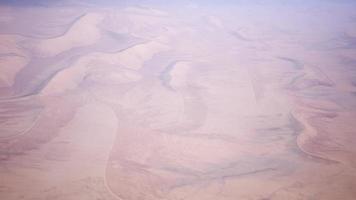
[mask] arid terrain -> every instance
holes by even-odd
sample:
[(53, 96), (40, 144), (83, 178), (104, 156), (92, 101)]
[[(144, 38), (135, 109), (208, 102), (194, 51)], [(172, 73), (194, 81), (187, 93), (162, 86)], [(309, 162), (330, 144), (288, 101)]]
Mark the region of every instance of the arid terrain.
[(165, 2), (106, 3), (97, 4), (92, 1), (52, 1), (53, 3), (0, 3), (0, 200), (356, 200), (356, 3), (340, 1), (310, 1), (306, 3), (256, 3), (241, 1), (221, 3), (199, 1)]

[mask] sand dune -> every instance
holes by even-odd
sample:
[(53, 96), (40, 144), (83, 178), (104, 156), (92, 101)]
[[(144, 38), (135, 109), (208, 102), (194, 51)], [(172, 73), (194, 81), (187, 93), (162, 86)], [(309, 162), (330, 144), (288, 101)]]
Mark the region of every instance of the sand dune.
[(24, 39), (22, 38), (17, 36), (7, 35), (1, 35), (0, 38), (1, 42), (0, 49), (0, 87), (11, 87), (13, 84), (17, 73), (28, 63), (28, 59), (26, 57), (24, 52), (19, 48), (18, 41), (20, 41)]
[[(0, 23), (3, 28), (0, 37), (0, 199), (13, 200), (57, 199), (62, 200), (176, 200), (180, 199), (199, 200), (234, 200), (238, 199), (265, 200), (305, 199), (352, 200), (356, 198), (356, 150), (355, 146), (356, 90), (356, 53), (354, 30), (356, 5), (351, 3), (282, 4), (235, 3), (216, 5), (206, 2), (193, 4), (181, 2), (173, 5), (149, 3), (128, 3), (124, 5), (108, 2), (93, 5), (86, 0), (81, 3), (66, 1), (39, 7), (19, 4), (5, 6), (0, 4)], [(30, 20), (22, 17), (34, 15), (32, 27), (21, 26)]]
[(1, 63), (2, 67), (1, 70), (0, 87), (10, 87), (14, 84), (14, 80), (16, 76), (16, 75), (21, 69), (21, 68), (25, 66), (27, 62), (26, 59), (26, 58), (16, 55), (8, 54), (10, 55), (2, 55), (1, 58)]
[[(46, 95), (51, 93), (56, 94), (61, 93), (65, 91), (77, 88), (86, 76), (88, 76), (91, 70), (95, 70), (99, 67), (94, 67), (96, 62), (97, 63), (103, 62), (106, 65), (111, 65), (120, 70), (121, 68), (121, 73), (117, 74), (116, 77), (113, 73), (107, 76), (113, 76), (113, 81), (122, 82), (134, 81), (139, 79), (141, 77), (136, 73), (129, 70), (139, 70), (143, 65), (145, 61), (150, 59), (158, 52), (166, 50), (168, 48), (164, 45), (160, 44), (156, 42), (148, 42), (150, 43), (139, 44), (118, 53), (111, 54), (99, 53), (94, 53), (81, 58), (75, 63), (71, 66), (57, 73), (50, 81), (41, 93)], [(117, 78), (121, 77), (121, 79)], [(109, 78), (111, 77), (104, 77)]]
[[(73, 25), (67, 32), (65, 32), (63, 36), (43, 40), (36, 44), (35, 48), (38, 55), (45, 57), (54, 56), (64, 51), (77, 47), (89, 45), (95, 43), (96, 40), (100, 38), (100, 32), (97, 28), (97, 26), (103, 18), (100, 14), (95, 13), (91, 13), (83, 16), (76, 22)], [(57, 48), (52, 48), (55, 46)]]
[[(12, 183), (17, 185), (16, 188), (9, 188), (5, 198), (11, 199), (26, 196), (30, 199), (45, 199), (49, 198), (62, 199), (68, 199), (67, 195), (72, 196), (69, 198), (83, 198), (88, 199), (107, 198), (111, 196), (110, 192), (105, 187), (105, 173), (107, 157), (111, 147), (109, 144), (114, 140), (117, 123), (115, 115), (111, 110), (103, 105), (91, 103), (80, 107), (72, 120), (64, 127), (60, 131), (60, 136), (43, 146), (40, 151), (32, 151), (30, 156), (33, 161), (37, 160), (42, 162), (36, 167), (30, 168), (27, 172), (22, 169), (18, 171), (12, 171), (2, 177), (7, 179), (14, 173), (25, 173), (27, 175), (24, 181), (8, 180)], [(85, 135), (89, 134), (92, 137), (85, 137), (85, 141), (80, 134), (71, 134), (75, 131)], [(93, 129), (93, 126), (83, 129), (86, 124), (96, 124), (97, 130)], [(19, 160), (13, 162), (26, 164), (26, 158)], [(44, 186), (49, 189), (44, 193), (39, 193)], [(97, 121), (97, 117), (106, 118), (105, 122)], [(81, 164), (74, 168), (73, 167), (79, 159)], [(26, 189), (29, 185), (33, 185), (30, 189)], [(91, 186), (95, 191), (88, 190)], [(20, 193), (17, 188), (23, 188)], [(41, 176), (36, 177), (36, 174), (41, 174)], [(104, 134), (96, 134), (101, 131)], [(43, 168), (47, 169), (44, 171), (40, 170)]]
[(118, 62), (119, 65), (132, 69), (136, 70), (140, 69), (143, 65), (145, 61), (150, 59), (157, 53), (161, 51), (168, 50), (168, 49), (169, 48), (162, 44), (155, 42), (149, 42), (151, 43), (136, 46), (125, 51), (117, 55), (113, 56)]

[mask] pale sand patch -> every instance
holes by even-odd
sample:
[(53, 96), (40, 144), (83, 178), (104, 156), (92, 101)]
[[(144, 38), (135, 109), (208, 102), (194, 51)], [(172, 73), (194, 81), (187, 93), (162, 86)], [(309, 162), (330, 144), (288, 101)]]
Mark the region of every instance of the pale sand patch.
[(224, 24), (223, 23), (218, 17), (211, 15), (212, 16), (207, 16), (206, 19), (212, 26), (218, 29), (222, 29), (224, 28)]
[(0, 108), (0, 140), (7, 139), (13, 139), (23, 135), (33, 128), (39, 118), (41, 111), (41, 104), (35, 99), (30, 99), (26, 100), (21, 100), (5, 102), (2, 102)]
[(15, 78), (17, 73), (28, 63), (28, 60), (26, 58), (17, 56), (4, 56), (0, 58), (0, 87), (11, 87), (14, 83)]
[[(106, 35), (90, 43), (74, 30), (91, 14), (82, 18), (63, 36), (51, 39), (46, 48), (38, 50), (25, 47), (41, 67), (55, 71), (60, 69), (53, 66), (65, 61), (61, 50), (66, 52), (71, 64), (54, 76), (44, 73), (39, 75), (49, 79), (40, 96), (44, 111), (29, 132), (14, 139), (0, 140), (0, 196), (7, 200), (18, 200), (59, 199), (63, 200), (94, 199), (112, 199), (106, 185), (126, 200), (175, 200), (179, 199), (202, 200), (271, 199), (275, 200), (296, 199), (356, 199), (355, 155), (355, 91), (354, 38), (343, 35), (352, 24), (351, 12), (344, 18), (339, 16), (338, 8), (316, 8), (317, 12), (309, 10), (285, 6), (272, 9), (261, 4), (256, 8), (250, 5), (234, 8), (204, 8), (197, 4), (196, 8), (178, 7), (168, 8), (170, 15), (164, 16), (150, 8), (138, 6), (124, 10), (114, 8), (105, 14), (103, 21), (94, 23), (95, 19), (89, 19), (85, 30), (90, 32), (98, 29)], [(1, 126), (14, 132), (28, 125), (34, 114), (33, 107), (28, 114), (21, 111), (21, 105), (11, 105), (1, 102), (4, 120)], [(139, 37), (146, 42), (115, 53), (97, 52), (96, 45), (108, 45), (125, 40), (120, 34)], [(42, 23), (50, 26), (29, 35), (39, 38), (64, 29), (69, 25), (60, 17), (55, 17), (58, 21)], [(61, 55), (50, 58), (40, 58), (37, 54), (47, 49), (51, 52), (47, 55)], [(326, 49), (312, 47), (321, 40), (325, 41)], [(70, 50), (72, 40), (85, 45)], [(38, 76), (31, 76), (27, 79), (24, 73), (24, 83), (35, 81)], [(93, 12), (102, 12), (101, 7), (82, 8)], [(24, 44), (33, 44), (41, 40), (29, 38)], [(42, 60), (51, 60), (52, 64), (47, 66)], [(190, 62), (175, 62), (186, 59)], [(85, 49), (82, 54), (77, 49)], [(14, 97), (11, 102), (19, 100)]]
[(25, 54), (20, 48), (18, 44), (20, 42), (24, 39), (23, 38), (18, 36), (10, 35), (0, 35), (0, 87), (11, 87), (13, 84), (17, 73), (28, 63), (28, 59)]
[(15, 56), (5, 56), (0, 58), (0, 87), (11, 87), (14, 83), (16, 75), (27, 63), (28, 62), (26, 58)]
[(173, 88), (177, 89), (178, 88), (185, 87), (187, 84), (189, 80), (188, 79), (188, 72), (191, 67), (193, 67), (188, 63), (190, 62), (178, 62), (177, 64), (173, 66), (171, 71), (170, 72), (171, 79), (170, 80), (170, 84)]
[[(134, 71), (123, 68), (111, 67), (105, 67), (107, 68), (100, 67), (96, 67), (88, 71), (88, 72), (85, 79), (86, 81), (93, 82), (96, 84), (101, 84), (110, 86), (111, 85), (115, 85), (128, 83), (137, 81), (141, 79), (142, 77), (140, 74)], [(103, 63), (103, 65), (108, 65), (105, 63)]]
[[(90, 176), (97, 176), (104, 177), (106, 164), (110, 150), (116, 135), (117, 124), (118, 122), (114, 112), (108, 107), (101, 104), (91, 103), (80, 107), (74, 117), (60, 132), (59, 136), (52, 142), (55, 143), (62, 141), (71, 141), (66, 148), (67, 155), (61, 153), (60, 147), (53, 146), (49, 145), (45, 147), (44, 152), (47, 157), (52, 157), (56, 159), (63, 156), (68, 158), (70, 162), (61, 163), (67, 167), (59, 167), (60, 164), (58, 163), (55, 170), (62, 171), (64, 175), (73, 179), (79, 179), (79, 175), (83, 178)], [(63, 177), (59, 176), (54, 176), (52, 180), (63, 180)]]
[[(150, 42), (148, 43), (140, 44), (118, 53), (113, 54), (99, 53), (93, 53), (81, 58), (72, 66), (60, 72), (54, 77), (51, 80), (47, 85), (40, 93), (44, 95), (49, 94), (59, 94), (65, 91), (75, 89), (89, 72), (89, 68), (92, 69), (98, 67), (98, 68), (112, 65), (116, 65), (119, 67), (128, 68), (133, 70), (137, 70), (141, 68), (145, 62), (153, 57), (157, 53), (168, 49), (166, 46), (156, 42)], [(126, 73), (119, 75), (114, 73), (110, 75), (113, 80), (124, 82), (129, 82), (138, 80), (141, 77), (136, 72), (129, 70), (122, 70)]]
[[(22, 195), (26, 196), (26, 199), (72, 199), (91, 199), (95, 200), (99, 198), (111, 199), (113, 197), (105, 187), (105, 173), (108, 156), (116, 136), (116, 131), (118, 122), (114, 112), (108, 107), (102, 104), (94, 103), (90, 103), (84, 105), (78, 109), (73, 119), (64, 127), (60, 131), (57, 137), (36, 150), (32, 151), (21, 158), (15, 158), (20, 160), (12, 162), (23, 164), (15, 166), (16, 170), (17, 178), (11, 178), (6, 184), (9, 190), (8, 194), (2, 194), (2, 197), (8, 199), (17, 199)], [(35, 161), (40, 161), (38, 166), (33, 168), (29, 167)], [(9, 176), (13, 176), (11, 171), (10, 173), (0, 175), (5, 179)], [(94, 183), (87, 179), (95, 179)], [(85, 188), (92, 188), (90, 191)]]
[(120, 12), (111, 12), (107, 14), (101, 25), (104, 30), (109, 30), (116, 33), (129, 34), (136, 37), (141, 38), (148, 40), (152, 40), (162, 36), (162, 34), (167, 33), (167, 28), (171, 22), (167, 21), (172, 19), (167, 13), (153, 9), (149, 9), (137, 8), (130, 7), (124, 9)]
[(129, 6), (131, 7), (126, 7), (123, 11), (128, 13), (129, 14), (136, 14), (147, 15), (151, 15), (159, 17), (159, 16), (162, 17), (166, 16), (168, 13), (162, 10), (156, 9), (150, 7), (136, 6)]
[(153, 129), (161, 130), (174, 127), (178, 123), (184, 109), (184, 103), (182, 99), (175, 93), (170, 92), (166, 90), (166, 88), (160, 86), (160, 84), (158, 81), (151, 84), (149, 83), (144, 85), (135, 87), (128, 91), (121, 97), (114, 100), (118, 103), (126, 108), (124, 109), (130, 110), (131, 115), (126, 116), (140, 123), (140, 126), (147, 126)]
[(35, 47), (35, 49), (40, 55), (45, 57), (50, 56), (54, 56), (60, 53), (73, 48), (93, 44), (100, 38), (100, 31), (97, 26), (101, 21), (104, 18), (102, 14), (96, 13), (88, 13), (77, 21), (64, 35), (59, 37), (43, 40), (38, 43)]
[(69, 90), (72, 90), (78, 87), (78, 86), (83, 79), (85, 75), (89, 61), (88, 59), (84, 58), (80, 59), (72, 66), (57, 73), (49, 82), (46, 86), (46, 87), (42, 89), (41, 94), (42, 95), (57, 95), (65, 92)]
[[(293, 113), (302, 124), (304, 129), (297, 139), (297, 143), (301, 150), (311, 155), (333, 161), (340, 162), (351, 167), (356, 166), (356, 160), (353, 155), (356, 151), (355, 145), (353, 143), (356, 137), (353, 133), (353, 129), (354, 129), (352, 120), (356, 115), (352, 112), (339, 112), (335, 110), (333, 111), (331, 106), (326, 104), (327, 105), (318, 104), (320, 108), (309, 105), (299, 105), (302, 106)], [(320, 110), (329, 108), (331, 110)], [(337, 135), (333, 135), (332, 133), (338, 133)]]
[(138, 70), (139, 69), (143, 66), (144, 62), (152, 58), (156, 53), (170, 49), (165, 45), (154, 41), (143, 44), (137, 45), (124, 51), (117, 54), (111, 55), (110, 56), (105, 58), (105, 59), (117, 64), (123, 67), (126, 67), (134, 70)]

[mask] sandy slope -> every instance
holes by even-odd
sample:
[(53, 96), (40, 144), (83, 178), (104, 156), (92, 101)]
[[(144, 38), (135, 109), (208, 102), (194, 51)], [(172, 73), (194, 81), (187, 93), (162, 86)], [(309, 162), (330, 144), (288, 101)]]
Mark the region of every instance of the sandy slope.
[[(105, 172), (108, 155), (115, 137), (117, 122), (115, 115), (111, 109), (106, 106), (95, 103), (89, 103), (78, 108), (72, 120), (67, 123), (58, 133), (59, 136), (42, 147), (40, 151), (32, 151), (31, 154), (22, 158), (15, 159), (5, 165), (12, 169), (4, 176), (2, 180), (7, 180), (7, 184), (15, 184), (7, 189), (8, 191), (1, 197), (8, 199), (16, 199), (25, 196), (29, 199), (79, 199), (88, 199), (107, 198), (111, 195), (105, 187)], [(11, 179), (11, 176), (17, 173), (26, 175), (21, 179)], [(26, 167), (29, 161), (34, 162), (40, 161), (36, 167)], [(97, 120), (99, 118), (105, 119), (105, 121)], [(93, 191), (87, 188), (93, 188)], [(42, 193), (44, 188), (46, 192)], [(22, 188), (20, 193), (19, 188)]]
[(97, 26), (103, 18), (100, 14), (96, 13), (91, 13), (85, 15), (78, 19), (78, 21), (66, 32), (61, 36), (49, 39), (42, 40), (36, 45), (35, 50), (39, 55), (44, 57), (53, 56), (72, 48), (89, 45), (95, 43), (100, 37), (100, 32), (97, 27)]
[[(356, 198), (356, 151), (355, 147), (356, 87), (354, 20), (353, 4), (339, 5), (321, 4), (319, 8), (270, 5), (219, 6), (215, 7), (179, 4), (179, 10), (172, 7), (155, 5), (120, 7), (92, 7), (85, 4), (70, 9), (78, 9), (78, 14), (49, 24), (46, 20), (37, 22), (35, 27), (22, 35), (0, 35), (0, 82), (1, 86), (0, 113), (0, 199), (14, 200), (61, 199), (176, 200), (180, 199), (201, 200), (271, 199), (275, 200), (296, 199), (340, 199), (351, 200)], [(51, 15), (62, 16), (65, 8), (53, 6)], [(1, 23), (10, 23), (10, 17), (18, 18), (21, 14), (12, 13), (8, 20), (3, 13)], [(49, 38), (44, 36), (62, 29), (62, 34)], [(18, 96), (10, 94), (15, 83), (17, 91)], [(29, 13), (46, 11), (24, 9)], [(85, 10), (85, 15), (78, 17)]]
[(0, 44), (0, 87), (11, 87), (13, 84), (17, 73), (28, 63), (28, 59), (27, 59), (25, 54), (19, 47), (18, 42), (24, 39), (22, 38), (17, 36), (7, 35), (1, 35), (0, 38), (1, 43)]
[[(139, 44), (118, 53), (108, 53), (110, 54), (102, 53), (95, 53), (85, 56), (81, 58), (71, 66), (61, 71), (52, 79), (50, 81), (42, 91), (41, 94), (56, 94), (65, 92), (67, 90), (75, 89), (83, 80), (85, 78), (90, 75), (90, 71), (100, 69), (100, 67), (95, 67), (95, 63), (103, 62), (107, 65), (113, 65), (116, 69), (121, 70), (121, 73), (115, 76), (115, 72), (107, 76), (114, 76), (111, 81), (122, 82), (128, 82), (137, 80), (141, 77), (134, 72), (129, 70), (139, 70), (143, 65), (145, 61), (151, 59), (157, 52), (163, 51), (167, 49), (167, 47), (163, 45), (156, 42), (147, 42), (149, 43)], [(109, 77), (102, 77), (105, 78), (111, 78)]]

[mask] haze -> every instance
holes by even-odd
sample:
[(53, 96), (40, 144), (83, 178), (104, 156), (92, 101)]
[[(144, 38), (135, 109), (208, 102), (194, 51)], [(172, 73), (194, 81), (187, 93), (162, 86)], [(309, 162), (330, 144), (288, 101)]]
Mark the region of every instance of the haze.
[(147, 0), (105, 1), (93, 0), (71, 1), (0, 1), (0, 200), (293, 200), (356, 200), (356, 3), (352, 1), (283, 0), (251, 1), (161, 1)]

